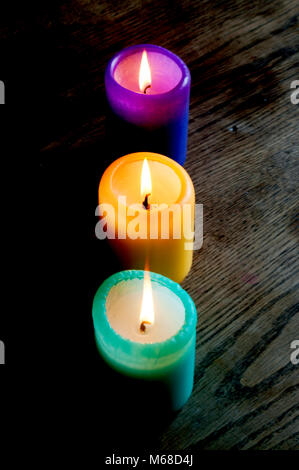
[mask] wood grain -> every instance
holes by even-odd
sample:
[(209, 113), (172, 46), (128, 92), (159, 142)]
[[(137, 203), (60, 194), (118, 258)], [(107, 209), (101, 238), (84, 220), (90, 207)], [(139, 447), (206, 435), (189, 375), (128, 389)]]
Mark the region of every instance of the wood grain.
[[(34, 42), (36, 27), (42, 53), (33, 52), (26, 60), (34, 69), (24, 81), (38, 101), (41, 96), (49, 110), (59, 106), (55, 119), (45, 126), (41, 122), (38, 138), (40, 172), (43, 178), (64, 162), (72, 163), (82, 170), (87, 199), (88, 257), (92, 272), (88, 279), (89, 303), (81, 318), (88, 315), (93, 293), (105, 270), (99, 274), (97, 253), (98, 243), (93, 239), (94, 213), (98, 181), (105, 164), (105, 120), (103, 72), (108, 59), (123, 47), (142, 42), (158, 44), (175, 52), (189, 65), (192, 78), (188, 150), (186, 168), (194, 181), (197, 202), (204, 206), (204, 247), (195, 253), (193, 267), (183, 285), (195, 301), (198, 310), (197, 353), (194, 391), (188, 403), (175, 418), (155, 439), (156, 451), (187, 450), (195, 453), (202, 449), (299, 450), (299, 368), (290, 362), (290, 343), (299, 337), (298, 290), (298, 106), (290, 102), (290, 83), (299, 77), (298, 3), (294, 0), (166, 1), (133, 0), (119, 1), (73, 0), (70, 5), (66, 2), (52, 2), (50, 7), (40, 6), (32, 12), (18, 11), (14, 35), (10, 36), (2, 24), (1, 36), (5, 44), (17, 52), (20, 70), (25, 61), (22, 56)], [(16, 80), (15, 73), (6, 72), (12, 87)], [(92, 344), (92, 332), (88, 330), (88, 338)], [(8, 95), (8, 100), (21, 99)]]

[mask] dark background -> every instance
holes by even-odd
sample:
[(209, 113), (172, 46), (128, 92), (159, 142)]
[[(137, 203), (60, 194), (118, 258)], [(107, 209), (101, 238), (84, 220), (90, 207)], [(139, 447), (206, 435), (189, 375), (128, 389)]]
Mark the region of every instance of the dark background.
[[(298, 337), (299, 326), (297, 285), (298, 107), (290, 102), (290, 83), (299, 78), (298, 61), (299, 54), (298, 11), (295, 1), (121, 1), (109, 2), (75, 0), (71, 2), (16, 3), (2, 11), (0, 21), (0, 78), (6, 85), (6, 105), (1, 107), (2, 175), (2, 213), (8, 220), (1, 229), (4, 236), (2, 272), (6, 282), (3, 291), (0, 338), (5, 341), (7, 365), (1, 371), (7, 379), (0, 384), (11, 400), (8, 436), (28, 434), (28, 423), (32, 423), (39, 446), (46, 442), (45, 429), (54, 429), (55, 442), (63, 447), (67, 438), (79, 446), (86, 439), (91, 454), (138, 446), (140, 452), (153, 447), (156, 451), (188, 450), (195, 454), (202, 450), (299, 450), (299, 396), (298, 367), (290, 363), (290, 343)], [(185, 167), (194, 181), (197, 202), (204, 205), (204, 247), (195, 253), (193, 267), (183, 285), (195, 301), (199, 314), (197, 355), (194, 392), (183, 410), (168, 422), (150, 422), (150, 416), (131, 415), (127, 398), (103, 369), (94, 347), (91, 314), (92, 298), (101, 281), (120, 268), (94, 235), (98, 182), (111, 157), (105, 129), (104, 69), (110, 57), (124, 47), (143, 42), (158, 44), (178, 54), (189, 66), (192, 78), (188, 151)], [(10, 379), (15, 385), (11, 388), (4, 387)]]

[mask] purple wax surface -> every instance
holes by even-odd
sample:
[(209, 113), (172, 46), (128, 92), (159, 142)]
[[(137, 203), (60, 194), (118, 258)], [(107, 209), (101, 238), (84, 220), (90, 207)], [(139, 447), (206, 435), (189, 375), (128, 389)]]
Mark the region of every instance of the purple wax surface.
[[(124, 49), (111, 59), (106, 69), (105, 78), (106, 95), (110, 110), (109, 131), (112, 146), (116, 146), (115, 157), (137, 151), (152, 151), (166, 155), (183, 164), (186, 156), (190, 86), (191, 81), (189, 69), (181, 59), (171, 52), (161, 47), (148, 44), (143, 44)], [(145, 93), (139, 90), (139, 73), (142, 54), (146, 50), (151, 73), (152, 83)]]
[[(165, 93), (170, 91), (178, 85), (183, 76), (183, 72), (177, 63), (166, 55), (159, 52), (144, 49), (147, 53), (148, 61), (150, 66), (152, 82), (152, 86), (147, 90), (146, 94), (148, 95)], [(132, 54), (126, 56), (119, 61), (115, 67), (113, 76), (117, 83), (118, 83), (123, 87), (135, 92), (143, 94), (139, 87), (139, 70), (143, 51), (142, 49)]]

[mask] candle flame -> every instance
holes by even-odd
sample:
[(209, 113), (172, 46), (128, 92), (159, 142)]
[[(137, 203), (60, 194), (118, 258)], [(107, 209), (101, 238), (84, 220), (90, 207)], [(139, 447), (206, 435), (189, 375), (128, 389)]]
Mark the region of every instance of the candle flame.
[(144, 50), (142, 54), (141, 65), (140, 63), (139, 80), (139, 86), (140, 92), (145, 93), (147, 88), (151, 86), (151, 72), (150, 68), (146, 51)]
[(150, 275), (149, 271), (144, 271), (144, 279), (143, 292), (141, 308), (140, 315), (140, 329), (145, 332), (145, 324), (152, 325), (154, 322), (155, 317), (154, 308), (153, 297), (151, 281)]
[(150, 170), (147, 158), (145, 158), (143, 164), (141, 176), (141, 194), (142, 200), (143, 200), (152, 193), (152, 184)]

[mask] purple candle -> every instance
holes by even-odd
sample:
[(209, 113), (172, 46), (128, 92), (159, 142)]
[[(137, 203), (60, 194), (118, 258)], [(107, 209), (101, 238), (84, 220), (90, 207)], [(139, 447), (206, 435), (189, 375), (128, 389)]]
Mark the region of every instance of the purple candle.
[(106, 93), (110, 111), (109, 131), (113, 148), (113, 156), (118, 157), (130, 153), (145, 151), (153, 152), (165, 155), (184, 165), (186, 155), (190, 86), (191, 79), (189, 70), (185, 63), (177, 56), (171, 52), (161, 47), (148, 44), (143, 44), (126, 48), (114, 56), (108, 64), (105, 75), (105, 81)]

